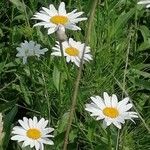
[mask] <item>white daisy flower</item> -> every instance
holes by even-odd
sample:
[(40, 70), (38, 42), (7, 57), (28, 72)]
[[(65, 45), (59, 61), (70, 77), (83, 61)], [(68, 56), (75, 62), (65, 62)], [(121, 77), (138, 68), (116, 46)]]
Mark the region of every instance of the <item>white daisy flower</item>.
[(150, 0), (142, 0), (138, 2), (138, 4), (142, 4), (146, 6), (146, 8), (149, 8), (150, 6)]
[(122, 101), (118, 102), (118, 99), (116, 95), (114, 94), (111, 96), (109, 96), (105, 91), (103, 94), (103, 99), (99, 96), (91, 97), (92, 102), (90, 104), (86, 104), (86, 106), (85, 110), (91, 112), (91, 116), (96, 116), (96, 120), (102, 120), (103, 118), (103, 123), (106, 127), (110, 125), (110, 124), (114, 124), (117, 128), (121, 129), (121, 124), (124, 124), (126, 119), (129, 119), (133, 121), (132, 117), (133, 118), (138, 118), (137, 113), (132, 111), (128, 111), (132, 108), (132, 104), (130, 103), (129, 102), (129, 97), (124, 98)]
[(48, 124), (48, 120), (46, 120), (43, 118), (41, 118), (38, 122), (37, 117), (33, 117), (33, 119), (24, 117), (23, 120), (18, 120), (18, 121), (21, 126), (15, 126), (13, 129), (12, 134), (14, 134), (11, 138), (11, 140), (15, 140), (19, 142), (23, 142), (22, 147), (30, 146), (31, 148), (35, 147), (36, 150), (44, 150), (44, 144), (52, 145), (54, 144), (52, 140), (49, 139), (49, 137), (54, 137), (54, 136), (50, 134), (54, 129), (50, 127), (48, 128), (46, 128), (47, 124)]
[(30, 42), (25, 41), (24, 43), (21, 43), (21, 47), (18, 47), (16, 48), (18, 52), (16, 56), (22, 58), (23, 58), (23, 64), (27, 63), (27, 57), (34, 56), (40, 57), (41, 54), (43, 54), (49, 50), (47, 48), (41, 49), (41, 45), (39, 44), (37, 44), (33, 41), (28, 41)]
[[(69, 41), (66, 41), (62, 42), (63, 52), (67, 62), (71, 62), (70, 61), (75, 63), (78, 67), (80, 66), (80, 62), (81, 60), (84, 47), (85, 44), (78, 41), (78, 42), (75, 41), (71, 38), (69, 38)], [(92, 60), (92, 57), (90, 53), (90, 47), (88, 46), (86, 46), (84, 55), (83, 60), (86, 61)], [(59, 42), (56, 42), (56, 43), (55, 47), (51, 48), (55, 51), (50, 54), (56, 56), (61, 56), (61, 52)]]
[(42, 7), (42, 9), (41, 11), (36, 13), (33, 18), (34, 19), (36, 19), (42, 21), (38, 23), (33, 26), (44, 26), (44, 28), (48, 28), (48, 34), (52, 34), (53, 33), (58, 29), (61, 24), (62, 26), (63, 24), (64, 28), (72, 30), (81, 30), (77, 25), (76, 27), (76, 23), (81, 22), (79, 21), (87, 20), (87, 18), (83, 17), (79, 17), (84, 13), (82, 12), (77, 12), (77, 9), (76, 9), (69, 13), (67, 13), (65, 7), (65, 3), (63, 2), (61, 2), (57, 11), (53, 4), (51, 4), (50, 3), (49, 8)]

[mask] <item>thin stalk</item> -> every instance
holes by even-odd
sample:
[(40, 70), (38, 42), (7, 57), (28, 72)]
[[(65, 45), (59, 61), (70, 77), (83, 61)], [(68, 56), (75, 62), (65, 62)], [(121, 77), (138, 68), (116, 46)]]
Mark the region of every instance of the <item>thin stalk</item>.
[(47, 105), (48, 113), (48, 118), (50, 124), (50, 110), (51, 106), (50, 108), (51, 105), (49, 100), (48, 91), (47, 90), (45, 78), (43, 73), (42, 72), (42, 76), (44, 83), (45, 87), (44, 85), (45, 97), (47, 101)]
[(117, 138), (115, 150), (119, 150), (119, 145), (120, 133), (120, 129), (118, 129)]
[(24, 9), (25, 16), (26, 18), (26, 22), (27, 24), (26, 25), (30, 27), (30, 25), (27, 12), (26, 10), (26, 6), (24, 2), (24, 0), (22, 0), (23, 5)]
[(5, 85), (3, 85), (5, 86), (1, 88), (0, 91), (1, 92), (12, 84), (16, 82), (17, 80), (17, 78), (14, 79), (14, 80), (9, 83)]
[(59, 94), (60, 106), (62, 106), (62, 100), (61, 87), (62, 74), (63, 73), (60, 73), (59, 84)]
[(99, 0), (94, 0), (93, 2), (93, 6), (91, 12), (89, 20), (87, 33), (85, 37), (86, 37), (85, 41), (85, 45), (84, 46), (82, 55), (80, 65), (78, 72), (77, 78), (76, 78), (74, 90), (72, 98), (72, 102), (71, 109), (70, 109), (68, 121), (67, 126), (65, 137), (64, 141), (63, 150), (67, 150), (67, 147), (69, 135), (73, 119), (73, 116), (75, 109), (77, 98), (78, 91), (79, 87), (80, 80), (81, 78), (81, 74), (83, 66), (83, 61), (86, 45), (88, 44), (90, 35), (91, 33), (92, 22), (93, 22), (95, 11), (98, 1)]
[[(126, 87), (126, 81), (127, 69), (129, 61), (130, 46), (131, 36), (131, 27), (129, 30), (129, 36), (128, 40), (129, 38), (128, 43), (126, 55), (125, 67), (124, 71), (123, 80), (123, 84), (122, 85), (124, 90)], [(115, 150), (118, 150), (119, 149), (119, 145), (120, 133), (120, 129), (118, 129), (117, 138), (117, 140)], [(123, 89), (122, 94), (122, 98), (123, 100), (124, 91)]]
[[(122, 85), (123, 87), (124, 90), (126, 86), (126, 81), (127, 69), (129, 61), (130, 45), (131, 37), (131, 30), (130, 28), (129, 35), (129, 40), (126, 54), (125, 68), (124, 70), (123, 83)], [(124, 92), (123, 90), (122, 94), (122, 98), (123, 98)]]
[(111, 137), (111, 132), (109, 126), (107, 130), (108, 143), (108, 150), (112, 150)]
[(64, 64), (65, 72), (67, 73), (67, 77), (69, 81), (71, 80), (70, 73), (69, 75), (68, 67), (67, 67), (64, 54), (63, 49), (62, 41), (60, 39), (59, 41), (60, 49), (63, 63)]
[[(72, 82), (71, 81), (71, 79), (68, 68), (66, 63), (64, 54), (63, 49), (62, 41), (60, 39), (59, 41), (60, 49), (62, 58), (62, 62), (64, 66), (65, 72), (66, 72), (68, 81)], [(69, 94), (70, 92), (69, 96), (70, 94), (70, 100), (71, 98), (71, 88), (69, 84)]]
[(72, 1), (72, 0), (68, 0), (68, 6), (70, 9)]
[[(21, 105), (17, 104), (14, 104), (19, 107), (27, 110), (33, 112), (37, 114), (40, 114), (40, 112), (35, 110), (33, 110), (29, 108), (27, 108)], [(4, 99), (0, 98), (1, 102), (2, 101), (7, 103), (10, 102)]]
[[(138, 25), (138, 21), (137, 23), (138, 17), (138, 13), (137, 4), (136, 6), (135, 17), (134, 21), (135, 19), (134, 26), (135, 30), (133, 31), (135, 32), (134, 35), (135, 36), (134, 39), (134, 52), (138, 51), (137, 50), (137, 42), (138, 34), (137, 33), (138, 29), (137, 31)], [(136, 5), (138, 1), (139, 0), (136, 0)]]
[[(138, 110), (134, 104), (131, 98), (129, 98), (130, 103), (133, 105), (133, 108), (136, 112), (138, 116), (142, 122), (149, 133), (150, 133), (150, 129), (148, 125), (146, 123), (142, 116), (140, 114)], [(126, 96), (129, 97), (129, 96), (126, 90), (124, 89), (123, 88), (123, 87), (120, 82), (119, 82), (115, 76), (113, 76), (116, 81), (117, 82), (119, 87), (123, 90)]]

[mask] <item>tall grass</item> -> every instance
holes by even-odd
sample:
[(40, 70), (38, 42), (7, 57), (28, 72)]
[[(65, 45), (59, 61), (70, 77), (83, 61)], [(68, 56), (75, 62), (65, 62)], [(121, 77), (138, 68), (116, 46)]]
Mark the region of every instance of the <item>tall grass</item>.
[[(73, 121), (69, 134), (69, 139), (68, 150), (106, 150), (110, 149), (127, 150), (146, 150), (150, 148), (150, 136), (149, 132), (150, 118), (150, 64), (149, 60), (150, 36), (149, 20), (150, 14), (149, 10), (145, 10), (142, 6), (137, 6), (137, 2), (133, 0), (106, 0), (98, 2), (92, 23), (88, 44), (91, 48), (93, 57), (93, 61), (87, 63), (83, 66), (81, 79), (80, 81)], [(48, 118), (50, 126), (55, 128), (54, 146), (45, 146), (47, 150), (51, 149), (58, 150), (62, 149), (66, 131), (67, 123), (69, 115), (74, 84), (78, 73), (78, 68), (72, 64), (67, 64), (70, 78), (68, 78), (66, 70), (60, 59), (50, 55), (52, 51), (51, 49), (54, 45), (56, 40), (55, 35), (47, 35), (46, 30), (42, 28), (32, 28), (35, 21), (30, 19), (34, 13), (39, 10), (42, 6), (48, 7), (51, 2), (57, 7), (61, 1), (56, 0), (52, 1), (48, 0), (31, 0), (27, 1), (23, 0), (13, 0), (7, 1), (1, 0), (0, 3), (0, 55), (0, 72), (1, 76), (0, 97), (0, 111), (4, 116), (4, 128), (5, 136), (3, 140), (3, 148), (7, 150), (20, 150), (22, 146), (10, 140), (12, 126), (17, 125), (17, 120), (25, 116), (30, 117), (35, 116)], [(136, 109), (142, 117), (136, 121), (136, 124), (127, 122), (120, 131), (111, 126), (109, 131), (103, 128), (102, 123), (91, 118), (84, 108), (86, 103), (89, 102), (89, 97), (95, 95), (100, 95), (105, 91), (111, 94), (116, 92), (120, 100), (129, 94)], [(33, 40), (48, 48), (48, 52), (38, 60), (34, 58), (30, 58), (27, 64), (23, 65), (20, 59), (16, 57), (16, 47), (25, 40)], [(66, 2), (67, 10), (77, 9), (85, 12), (85, 16), (89, 17), (92, 7), (93, 1), (89, 0), (71, 0)], [(82, 29), (80, 32), (67, 31), (67, 34), (77, 40), (84, 42), (88, 26), (88, 22), (82, 22), (80, 25)], [(29, 150), (29, 148), (24, 148), (24, 150)]]

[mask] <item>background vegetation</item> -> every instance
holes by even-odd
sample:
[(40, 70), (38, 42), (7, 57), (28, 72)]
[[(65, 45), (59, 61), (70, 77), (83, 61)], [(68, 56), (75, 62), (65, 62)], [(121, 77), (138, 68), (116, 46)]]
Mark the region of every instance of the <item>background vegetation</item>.
[[(137, 6), (136, 0), (105, 0), (98, 3), (92, 27), (89, 44), (93, 57), (93, 61), (84, 65), (84, 69), (82, 73), (82, 78), (80, 84), (76, 109), (73, 123), (69, 137), (69, 142), (68, 150), (105, 150), (109, 149), (108, 145), (110, 136), (111, 138), (112, 150), (116, 147), (118, 131), (112, 126), (109, 138), (107, 132), (102, 126), (102, 123), (93, 119), (84, 109), (86, 104), (90, 101), (89, 97), (93, 95), (101, 95), (105, 91), (111, 94), (116, 92), (120, 100), (128, 94), (132, 99), (137, 109), (143, 118), (146, 124), (143, 123), (140, 119), (136, 120), (136, 125), (129, 121), (124, 125), (119, 135), (119, 150), (146, 150), (150, 149), (150, 135), (145, 127), (150, 125), (150, 99), (149, 95), (150, 89), (150, 37), (150, 11), (145, 9), (141, 6)], [(34, 13), (40, 10), (41, 6), (48, 7), (51, 2), (58, 7), (60, 0), (8, 0), (10, 1), (1, 0), (0, 3), (0, 78), (1, 83), (0, 88), (0, 111), (4, 116), (4, 127), (5, 137), (3, 141), (4, 150), (20, 150), (22, 147), (15, 142), (10, 140), (10, 133), (13, 126), (17, 124), (18, 119), (22, 119), (25, 116), (30, 117), (35, 116), (48, 118), (50, 126), (55, 128), (54, 146), (46, 146), (47, 149), (60, 150), (62, 147), (69, 110), (70, 108), (72, 91), (77, 74), (78, 68), (72, 64), (68, 64), (69, 72), (72, 79), (68, 80), (67, 76), (60, 59), (61, 58), (51, 57), (51, 49), (55, 43), (55, 35), (47, 35), (47, 30), (40, 28), (33, 28), (33, 24), (35, 24), (35, 20), (31, 20)], [(34, 40), (41, 44), (43, 48), (49, 48), (48, 52), (38, 60), (35, 58), (30, 58), (27, 64), (23, 65), (21, 60), (16, 57), (16, 48), (25, 40)], [(92, 0), (66, 0), (67, 10), (70, 11), (76, 8), (85, 12), (84, 16), (89, 16)], [(82, 30), (74, 32), (67, 30), (67, 34), (77, 40), (84, 42), (87, 25), (87, 21), (80, 23)], [(24, 150), (29, 150), (29, 148), (24, 148)]]

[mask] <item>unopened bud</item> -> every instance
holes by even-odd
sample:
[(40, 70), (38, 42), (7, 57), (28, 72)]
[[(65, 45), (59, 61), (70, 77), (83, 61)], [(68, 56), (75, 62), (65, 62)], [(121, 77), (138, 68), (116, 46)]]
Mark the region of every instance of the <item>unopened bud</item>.
[(57, 32), (56, 30), (57, 37), (59, 41), (66, 41), (68, 39), (66, 34), (65, 31), (65, 30), (64, 26), (60, 25), (59, 26)]

